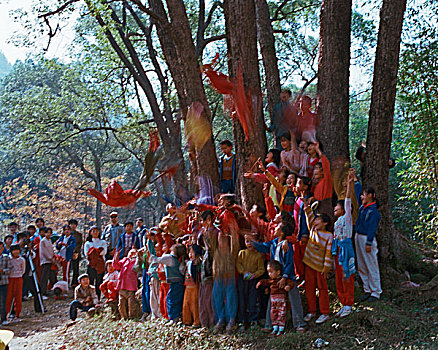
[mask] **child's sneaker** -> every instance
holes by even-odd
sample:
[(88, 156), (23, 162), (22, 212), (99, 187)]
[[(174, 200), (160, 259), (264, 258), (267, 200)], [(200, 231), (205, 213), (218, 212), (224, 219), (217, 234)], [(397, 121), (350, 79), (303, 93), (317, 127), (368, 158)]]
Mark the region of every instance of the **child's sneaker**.
[(235, 323), (234, 321), (230, 321), (227, 325), (226, 328), (226, 332), (227, 334), (231, 334), (235, 329)]
[(283, 330), (279, 330), (275, 336), (278, 337), (284, 335), (285, 331)]
[(313, 318), (316, 316), (316, 315), (312, 313), (308, 313), (304, 318), (304, 321), (308, 322)]
[(340, 317), (344, 311), (345, 307), (344, 305), (335, 315), (335, 317)]
[(328, 320), (329, 316), (330, 315), (326, 315), (322, 314), (323, 315), (320, 315), (318, 319), (314, 322), (317, 324), (321, 324)]
[(340, 315), (341, 319), (342, 318), (346, 317), (351, 314), (352, 310), (352, 307), (350, 306), (344, 306), (343, 309), (342, 313)]
[(306, 331), (306, 328), (302, 326), (300, 326), (296, 328), (296, 332), (302, 334)]
[(10, 323), (6, 320), (4, 320), (3, 322), (2, 320), (2, 325), (7, 325)]
[(224, 327), (225, 326), (223, 322), (219, 322), (214, 326), (213, 331), (214, 334), (218, 334), (218, 333), (222, 332), (222, 331)]

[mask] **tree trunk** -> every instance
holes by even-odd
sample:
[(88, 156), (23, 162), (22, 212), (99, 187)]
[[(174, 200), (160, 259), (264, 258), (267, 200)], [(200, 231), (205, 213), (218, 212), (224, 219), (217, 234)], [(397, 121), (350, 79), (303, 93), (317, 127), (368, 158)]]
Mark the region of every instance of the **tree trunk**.
[(351, 0), (323, 0), (321, 9), (320, 22), (319, 59), (317, 93), (317, 109), (319, 121), (318, 136), (324, 147), (324, 152), (329, 159), (340, 158), (349, 159), (349, 78), (350, 56), (351, 8), (352, 4)]
[[(186, 98), (183, 104), (180, 104), (181, 109), (188, 107), (192, 102), (199, 101), (204, 107), (203, 116), (211, 123), (211, 113), (205, 92), (201, 75), (198, 64), (196, 51), (185, 6), (183, 0), (167, 0), (167, 4), (169, 15), (171, 22), (171, 30), (174, 35), (174, 41), (178, 57), (179, 64), (175, 69), (183, 69), (182, 75), (184, 76), (186, 84), (186, 88), (185, 92)], [(205, 176), (210, 178), (213, 184), (219, 187), (218, 161), (212, 135), (208, 141), (201, 150), (196, 150), (197, 154), (198, 176)]]
[(388, 163), (390, 155), (396, 92), (397, 76), (402, 26), (406, 4), (406, 0), (384, 0), (380, 13), (380, 21), (374, 70), (370, 111), (369, 115), (364, 182), (365, 186), (374, 186), (380, 203), (379, 210), (382, 216), (377, 235), (381, 256), (384, 260), (396, 262), (399, 255), (400, 241), (399, 235), (394, 226), (389, 199), (389, 170)]
[[(245, 88), (250, 90), (254, 97), (261, 97), (260, 76), (259, 71), (257, 45), (257, 33), (254, 0), (225, 0), (224, 3), (228, 52), (228, 68), (231, 76), (236, 76), (237, 66), (242, 65)], [(249, 136), (248, 142), (246, 142), (242, 127), (235, 119), (233, 122), (233, 129), (237, 162), (237, 166), (236, 170), (239, 175), (236, 186), (238, 198), (241, 198), (243, 206), (248, 209), (255, 203), (262, 203), (263, 198), (260, 186), (255, 184), (252, 180), (244, 179), (241, 175), (250, 169), (252, 165), (260, 156), (263, 161), (266, 153), (267, 145), (262, 103), (257, 103), (254, 107), (256, 127), (253, 134)]]
[[(276, 55), (275, 42), (268, 4), (266, 0), (255, 0), (256, 8), (257, 27), (258, 39), (260, 45), (265, 75), (269, 114), (272, 116), (274, 111), (274, 107), (280, 102), (280, 96), (281, 88), (278, 65), (278, 61)], [(274, 143), (276, 142), (276, 138), (274, 136)], [(275, 144), (278, 149), (280, 145)]]

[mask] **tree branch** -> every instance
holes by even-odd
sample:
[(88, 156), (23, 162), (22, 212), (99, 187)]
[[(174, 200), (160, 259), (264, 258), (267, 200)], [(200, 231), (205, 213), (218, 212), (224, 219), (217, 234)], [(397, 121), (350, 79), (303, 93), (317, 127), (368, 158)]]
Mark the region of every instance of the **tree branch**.
[(68, 1), (58, 8), (56, 10), (45, 13), (38, 16), (38, 18), (46, 18), (54, 15), (61, 12), (67, 8), (67, 7), (76, 2), (81, 1), (79, 0), (70, 0)]

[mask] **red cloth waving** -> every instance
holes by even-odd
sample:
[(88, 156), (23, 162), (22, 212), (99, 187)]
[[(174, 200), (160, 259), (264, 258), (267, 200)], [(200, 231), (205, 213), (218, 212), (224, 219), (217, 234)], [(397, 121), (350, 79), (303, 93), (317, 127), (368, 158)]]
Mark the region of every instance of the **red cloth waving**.
[(115, 207), (122, 207), (127, 206), (136, 202), (140, 198), (144, 198), (151, 195), (151, 191), (145, 192), (131, 189), (124, 191), (117, 181), (113, 180), (107, 188), (103, 194), (92, 188), (87, 189), (87, 193), (93, 196), (103, 203), (110, 206)]

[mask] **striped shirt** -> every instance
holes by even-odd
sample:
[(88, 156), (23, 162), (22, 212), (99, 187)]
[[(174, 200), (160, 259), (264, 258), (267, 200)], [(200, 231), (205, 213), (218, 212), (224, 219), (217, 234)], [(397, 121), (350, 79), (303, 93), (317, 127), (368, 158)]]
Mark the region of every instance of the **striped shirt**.
[(0, 270), (1, 268), (0, 277), (0, 285), (7, 285), (9, 281), (10, 265), (10, 258), (9, 256), (5, 254), (1, 254), (0, 257)]
[(313, 228), (314, 216), (311, 208), (307, 207), (305, 211), (310, 232), (308, 243), (304, 254), (303, 263), (314, 270), (323, 273), (328, 273), (332, 270), (333, 260), (331, 250), (333, 239), (333, 235), (331, 232), (323, 231), (318, 231)]

